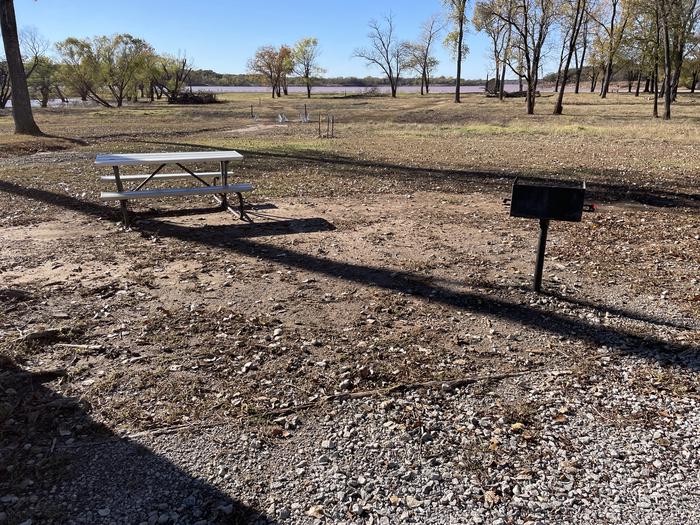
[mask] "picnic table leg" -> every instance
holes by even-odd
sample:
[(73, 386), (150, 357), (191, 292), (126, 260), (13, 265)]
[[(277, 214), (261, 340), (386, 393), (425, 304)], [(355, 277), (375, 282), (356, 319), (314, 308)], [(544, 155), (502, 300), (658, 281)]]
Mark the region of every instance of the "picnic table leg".
[[(123, 218), (123, 223), (125, 228), (129, 228), (129, 217), (127, 205), (127, 200), (120, 200), (120, 207), (122, 212)], [(120, 178), (119, 170), (119, 166), (113, 166), (113, 168), (117, 190), (119, 192), (123, 192), (124, 190), (122, 182)]]
[[(228, 161), (220, 161), (220, 167), (222, 182), (223, 187), (228, 185)], [(224, 209), (226, 209), (228, 205), (227, 200), (227, 194), (223, 193), (221, 196), (222, 201), (221, 204)]]

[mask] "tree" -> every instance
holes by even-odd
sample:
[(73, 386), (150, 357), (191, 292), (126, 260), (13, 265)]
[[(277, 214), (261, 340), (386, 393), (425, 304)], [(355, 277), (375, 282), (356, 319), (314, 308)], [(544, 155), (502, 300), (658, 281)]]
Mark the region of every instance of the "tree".
[(527, 83), (526, 98), (527, 114), (534, 114), (540, 66), (543, 50), (550, 31), (556, 19), (557, 5), (554, 0), (516, 0), (513, 4), (506, 7), (500, 5), (493, 14), (509, 24), (514, 32), (513, 47), (518, 50), (523, 62), (523, 70), (515, 70), (509, 65), (517, 75), (523, 74)]
[(281, 74), (282, 61), (280, 57), (280, 51), (272, 46), (263, 46), (258, 49), (253, 57), (249, 60), (248, 65), (249, 71), (262, 77), (270, 84), (273, 98), (280, 93), (279, 85), (282, 73)]
[(126, 94), (139, 69), (144, 67), (147, 55), (153, 52), (151, 46), (142, 39), (136, 38), (129, 34), (119, 34), (112, 37), (104, 36), (95, 38), (93, 43), (94, 51), (103, 82), (111, 93), (116, 103), (116, 107), (121, 107)]
[(4, 55), (0, 55), (0, 109), (4, 109), (11, 96), (11, 86), (8, 66), (6, 61)]
[(294, 72), (304, 80), (307, 92), (307, 98), (311, 98), (312, 80), (313, 77), (323, 74), (324, 70), (318, 64), (318, 57), (320, 53), (318, 42), (316, 38), (311, 37), (302, 39), (295, 44), (293, 51), (293, 61), (295, 65)]
[(293, 53), (293, 51), (288, 45), (282, 45), (279, 50), (276, 63), (278, 98), (280, 95), (280, 90), (284, 95), (288, 95), (288, 76), (292, 74), (295, 68)]
[(476, 3), (472, 20), (476, 30), (480, 32), (485, 32), (491, 41), (491, 45), (495, 67), (495, 92), (499, 94), (499, 98), (503, 99), (504, 93), (505, 75), (505, 71), (511, 37), (511, 29), (509, 24), (502, 19), (494, 15), (494, 12), (501, 8), (497, 4), (503, 0), (487, 0)]
[(392, 98), (396, 97), (401, 72), (405, 65), (408, 57), (408, 46), (404, 43), (398, 42), (396, 38), (393, 17), (391, 13), (384, 16), (384, 25), (374, 19), (369, 22), (370, 31), (368, 35), (371, 44), (365, 48), (356, 49), (353, 56), (365, 60), (368, 66), (378, 66), (386, 76), (389, 82)]
[(192, 71), (192, 64), (185, 54), (177, 57), (165, 54), (161, 56), (153, 55), (147, 58), (151, 85), (153, 89), (158, 89), (160, 93), (165, 95), (170, 103), (177, 101), (187, 83)]
[(465, 25), (467, 20), (466, 13), (467, 0), (443, 0), (448, 12), (448, 18), (452, 24), (452, 29), (446, 37), (445, 42), (446, 46), (452, 51), (456, 61), (456, 74), (455, 97), (454, 101), (457, 103), (461, 102), (461, 69), (462, 63), (468, 51), (464, 44)]
[(40, 102), (41, 107), (47, 108), (51, 92), (56, 86), (56, 80), (57, 66), (50, 58), (41, 56), (36, 59), (32, 65), (32, 73), (28, 79), (28, 86), (32, 95)]
[(691, 93), (695, 93), (696, 86), (700, 77), (700, 41), (700, 35), (696, 36), (686, 58), (684, 66), (687, 80), (687, 86)]
[(35, 27), (26, 27), (19, 32), (20, 47), (23, 60), (25, 64), (25, 75), (28, 79), (32, 75), (34, 68), (38, 66), (40, 58), (45, 57), (50, 47), (50, 43), (41, 35)]
[(90, 41), (85, 39), (69, 38), (56, 44), (56, 48), (62, 61), (59, 73), (62, 83), (84, 100), (90, 99), (105, 107), (111, 107), (110, 103), (100, 95), (100, 68), (98, 60)]
[(630, 11), (622, 0), (604, 0), (592, 7), (589, 12), (592, 20), (597, 24), (602, 31), (601, 36), (601, 42), (604, 46), (605, 52), (605, 61), (600, 96), (606, 98), (613, 72), (613, 67), (616, 55), (623, 41), (624, 33), (630, 17)]
[(587, 5), (586, 0), (566, 0), (562, 5), (564, 8), (564, 24), (566, 28), (566, 34), (568, 38), (568, 47), (563, 68), (561, 68), (560, 78), (557, 79), (560, 85), (553, 113), (559, 116), (563, 111), (563, 99), (568, 78), (570, 64), (576, 49), (579, 38), (579, 34), (586, 16)]
[(429, 93), (431, 76), (432, 78), (432, 73), (439, 63), (438, 59), (431, 55), (431, 49), (435, 40), (444, 27), (437, 16), (433, 16), (422, 24), (420, 36), (416, 42), (406, 44), (407, 48), (407, 57), (406, 66), (414, 70), (421, 77), (421, 95)]
[(0, 0), (0, 29), (2, 34), (8, 72), (12, 86), (12, 101), (13, 117), (15, 125), (15, 134), (42, 135), (41, 131), (35, 121), (33, 116), (25, 72), (21, 54), (15, 14), (13, 0)]

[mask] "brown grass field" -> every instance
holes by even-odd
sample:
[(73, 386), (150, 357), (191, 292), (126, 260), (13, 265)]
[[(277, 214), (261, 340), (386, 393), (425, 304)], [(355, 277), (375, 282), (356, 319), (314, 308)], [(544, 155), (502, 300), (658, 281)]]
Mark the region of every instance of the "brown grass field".
[[(36, 139), (14, 136), (9, 111), (0, 112), (0, 349), (2, 363), (0, 417), (0, 464), (13, 466), (0, 494), (27, 476), (50, 481), (66, 475), (55, 455), (76, 443), (111, 435), (166, 432), (194, 433), (218, 424), (250, 429), (279, 453), (302, 435), (280, 423), (280, 416), (297, 410), (310, 430), (326, 409), (314, 404), (324, 395), (380, 389), (395, 385), (533, 370), (564, 371), (536, 380), (573, 401), (595, 405), (598, 399), (583, 399), (581, 385), (614, 385), (644, 397), (650, 391), (699, 399), (697, 379), (700, 307), (700, 97), (681, 95), (671, 122), (652, 119), (649, 99), (615, 92), (605, 101), (591, 94), (566, 95), (564, 116), (551, 116), (553, 99), (543, 94), (533, 117), (525, 116), (524, 102), (467, 95), (459, 106), (446, 95), (385, 97), (288, 97), (278, 101), (259, 95), (225, 95), (217, 105), (184, 107), (142, 103), (119, 109), (79, 108), (36, 110), (37, 122), (48, 136)], [(116, 205), (100, 203), (98, 176), (110, 171), (93, 166), (95, 154), (235, 148), (246, 156), (242, 164), (233, 166), (233, 180), (253, 182), (251, 225), (212, 208), (214, 203), (206, 197), (139, 202), (133, 229), (121, 229)], [(515, 175), (586, 179), (595, 213), (585, 214), (582, 223), (556, 223), (551, 226), (542, 296), (529, 290), (538, 228), (535, 221), (510, 218), (503, 203)], [(622, 403), (597, 407), (606, 414), (596, 424), (621, 427), (653, 425), (654, 409), (631, 408)], [(476, 408), (506, 415), (526, 392), (508, 381), (492, 386), (487, 402), (474, 390)], [(317, 138), (318, 113), (335, 115), (335, 139)], [(532, 437), (543, 429), (535, 405), (530, 406)], [(306, 102), (313, 123), (298, 122)], [(291, 122), (277, 125), (277, 114), (284, 112)], [(31, 441), (32, 451), (16, 446)], [(250, 119), (251, 103), (259, 119)], [(41, 458), (26, 462), (39, 449)]]

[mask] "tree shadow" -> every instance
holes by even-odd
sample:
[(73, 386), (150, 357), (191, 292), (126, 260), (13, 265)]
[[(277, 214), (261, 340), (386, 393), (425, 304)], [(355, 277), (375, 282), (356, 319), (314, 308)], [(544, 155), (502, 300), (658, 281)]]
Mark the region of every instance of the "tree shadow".
[(40, 137), (58, 139), (63, 140), (67, 142), (81, 146), (87, 146), (91, 144), (84, 139), (73, 137), (69, 137), (47, 133), (43, 133), (37, 137)]
[[(417, 185), (430, 183), (443, 184), (450, 182), (460, 185), (459, 191), (469, 191), (475, 189), (477, 184), (489, 187), (496, 191), (507, 191), (514, 178), (525, 176), (533, 180), (546, 181), (549, 177), (541, 177), (522, 173), (496, 172), (442, 168), (438, 169), (376, 161), (369, 161), (327, 152), (318, 152), (314, 150), (301, 150), (297, 153), (281, 153), (259, 150), (238, 149), (235, 149), (246, 157), (260, 159), (276, 159), (332, 166), (349, 171), (353, 178), (364, 176), (369, 177), (376, 176), (375, 171), (379, 172), (384, 180), (391, 177), (400, 182), (410, 182)], [(641, 188), (637, 185), (620, 183), (613, 183), (593, 180), (587, 181), (586, 198), (599, 203), (630, 202), (656, 207), (700, 209), (700, 194), (665, 190), (661, 188)], [(194, 143), (136, 139), (134, 142), (208, 150), (221, 150), (226, 148)], [(614, 179), (620, 175), (613, 170), (600, 169), (595, 172), (596, 177)], [(558, 174), (557, 178), (568, 178)]]
[(87, 409), (81, 401), (60, 395), (45, 385), (67, 374), (62, 370), (34, 373), (23, 370), (6, 357), (0, 356), (0, 463), (2, 470), (0, 478), (1, 509), (8, 523), (86, 523), (97, 524), (172, 523), (237, 525), (255, 522), (272, 523), (264, 514), (234, 499), (206, 481), (190, 474), (166, 458), (133, 441), (117, 437), (107, 428), (91, 419)]
[[(424, 298), (428, 301), (469, 312), (481, 314), (553, 335), (576, 339), (596, 345), (604, 345), (641, 357), (675, 363), (695, 371), (700, 370), (699, 349), (697, 345), (681, 343), (654, 335), (643, 334), (595, 323), (544, 308), (525, 301), (518, 303), (475, 291), (462, 291), (434, 284), (427, 284), (424, 276), (402, 271), (332, 260), (247, 239), (233, 234), (237, 226), (195, 228), (174, 224), (163, 224), (157, 230), (159, 235), (227, 250), (234, 253), (258, 258), (279, 264), (355, 283)], [(69, 209), (91, 213), (97, 209), (101, 215), (111, 209), (94, 203), (84, 207), (84, 202), (70, 196), (59, 196), (42, 190), (32, 197), (54, 203), (59, 202)], [(33, 190), (25, 187), (23, 194), (32, 195)], [(0, 182), (0, 189), (6, 189), (8, 184)], [(257, 225), (248, 225), (251, 230)]]
[[(549, 297), (576, 307), (592, 310), (601, 316), (609, 314), (615, 317), (620, 317), (653, 325), (687, 331), (699, 328), (687, 323), (678, 322), (671, 320), (658, 318), (644, 313), (634, 311), (626, 308), (622, 308), (607, 304), (598, 303), (564, 294), (553, 290), (541, 290), (540, 295), (545, 297)], [(472, 284), (476, 287), (488, 290), (501, 290), (516, 289), (523, 293), (527, 293), (531, 292), (531, 286), (523, 283), (507, 285), (492, 283), (481, 280)]]

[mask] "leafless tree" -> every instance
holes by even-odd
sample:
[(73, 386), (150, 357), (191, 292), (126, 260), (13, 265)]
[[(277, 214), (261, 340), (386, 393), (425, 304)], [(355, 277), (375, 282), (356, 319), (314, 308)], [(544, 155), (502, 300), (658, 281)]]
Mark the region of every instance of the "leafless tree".
[(400, 75), (408, 56), (408, 49), (405, 43), (399, 42), (396, 37), (393, 16), (391, 13), (384, 16), (383, 23), (373, 19), (369, 23), (370, 32), (367, 34), (371, 44), (365, 48), (356, 49), (353, 56), (365, 60), (368, 65), (379, 67), (386, 76), (389, 82), (392, 97), (396, 98)]
[[(522, 57), (524, 67), (522, 73), (527, 83), (526, 98), (527, 114), (534, 114), (540, 66), (545, 43), (552, 27), (556, 19), (557, 7), (555, 0), (516, 0), (512, 5), (494, 11), (494, 15), (499, 17), (510, 25), (515, 33), (512, 45), (519, 52)], [(516, 74), (521, 75), (520, 68), (516, 70), (509, 62), (509, 66)]]
[(440, 32), (445, 28), (444, 24), (436, 14), (427, 20), (422, 24), (420, 36), (416, 42), (407, 44), (408, 57), (407, 62), (407, 66), (415, 70), (421, 78), (421, 95), (429, 93), (430, 87), (430, 81), (432, 73), (438, 64), (438, 60), (432, 54), (432, 46)]
[(606, 98), (609, 88), (613, 72), (614, 61), (618, 51), (623, 41), (623, 37), (630, 17), (630, 10), (626, 8), (622, 0), (604, 0), (589, 10), (591, 19), (602, 29), (607, 44), (605, 62), (600, 95), (602, 98)]
[(26, 78), (30, 77), (40, 62), (40, 58), (45, 57), (50, 47), (50, 43), (38, 31), (36, 27), (30, 26), (22, 29), (19, 33), (20, 47), (24, 63), (28, 65), (28, 70), (26, 67)]
[(570, 65), (577, 46), (581, 29), (586, 16), (586, 6), (587, 0), (569, 0), (562, 5), (565, 9), (564, 14), (563, 23), (566, 27), (566, 40), (568, 43), (568, 47), (563, 67), (560, 68), (560, 80), (558, 77), (559, 90), (554, 109), (554, 115), (560, 115), (563, 111), (563, 99), (567, 83)]

